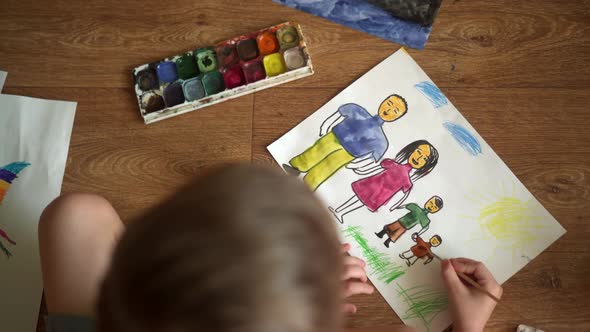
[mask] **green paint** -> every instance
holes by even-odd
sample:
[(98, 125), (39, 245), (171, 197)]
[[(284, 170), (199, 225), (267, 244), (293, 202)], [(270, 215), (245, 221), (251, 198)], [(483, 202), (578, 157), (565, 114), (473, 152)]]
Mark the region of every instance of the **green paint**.
[(400, 297), (408, 307), (404, 314), (400, 317), (405, 320), (414, 319), (419, 319), (424, 325), (427, 330), (430, 331), (430, 327), (432, 322), (437, 315), (448, 307), (448, 299), (446, 293), (443, 291), (430, 289), (425, 286), (417, 286), (405, 289), (398, 284), (396, 284), (398, 291), (398, 297)]
[(369, 275), (376, 275), (377, 279), (387, 284), (388, 284), (405, 273), (404, 269), (399, 265), (389, 259), (387, 255), (378, 251), (376, 248), (369, 246), (367, 239), (361, 234), (361, 226), (350, 226), (344, 230), (345, 235), (355, 240), (361, 248), (364, 257), (367, 264), (372, 270)]
[(225, 87), (223, 77), (221, 73), (217, 71), (204, 74), (202, 78), (202, 83), (207, 95), (212, 95), (225, 90)]
[(198, 72), (196, 63), (195, 63), (191, 54), (187, 53), (176, 59), (177, 72), (180, 79), (186, 80), (191, 78), (197, 76)]
[(196, 50), (195, 51), (195, 59), (199, 69), (202, 73), (206, 73), (214, 71), (218, 68), (218, 63), (215, 52), (212, 48), (201, 48)]

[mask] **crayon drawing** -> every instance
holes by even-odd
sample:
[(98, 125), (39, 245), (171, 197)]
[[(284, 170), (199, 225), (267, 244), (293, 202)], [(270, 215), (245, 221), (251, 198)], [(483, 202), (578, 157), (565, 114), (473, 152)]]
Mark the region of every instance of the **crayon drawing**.
[(424, 81), (415, 85), (416, 89), (418, 89), (423, 95), (429, 99), (429, 100), (435, 108), (439, 108), (448, 105), (448, 100), (439, 88), (433, 83), (429, 81)]
[(361, 234), (361, 226), (350, 226), (343, 231), (345, 235), (355, 240), (360, 247), (364, 258), (372, 271), (369, 272), (370, 275), (376, 275), (377, 279), (387, 284), (398, 278), (404, 274), (403, 268), (388, 258), (386, 254), (380, 252), (375, 248), (371, 247), (368, 243), (367, 239)]
[(407, 104), (403, 97), (394, 94), (389, 96), (380, 104), (377, 115), (371, 115), (366, 109), (359, 105), (351, 103), (341, 106), (321, 124), (319, 138), (313, 145), (300, 154), (292, 158), (288, 164), (284, 164), (283, 168), (290, 174), (295, 175), (306, 173), (303, 179), (313, 191), (340, 169), (349, 164), (356, 165), (373, 165), (384, 156), (389, 144), (382, 128), (385, 122), (393, 122), (407, 113)]
[(421, 235), (429, 229), (430, 221), (428, 215), (436, 213), (443, 207), (443, 199), (437, 196), (433, 196), (425, 203), (423, 208), (413, 202), (405, 205), (401, 205), (395, 209), (405, 209), (410, 211), (394, 222), (386, 225), (383, 228), (380, 232), (375, 233), (377, 237), (382, 238), (387, 235), (384, 245), (389, 248), (390, 243), (394, 243), (408, 230), (413, 228), (419, 224), (421, 228), (418, 232), (412, 235), (412, 239)]
[(534, 208), (532, 200), (523, 200), (510, 193), (504, 193), (500, 194), (488, 194), (470, 195), (469, 199), (481, 207), (479, 214), (466, 217), (477, 222), (481, 228), (474, 236), (473, 241), (487, 240), (495, 244), (495, 247), (499, 249), (508, 249), (512, 251), (514, 257), (536, 241), (542, 236), (542, 230), (546, 227), (541, 223), (542, 217)]
[(273, 1), (329, 20), (336, 23), (397, 43), (418, 49), (423, 49), (427, 41), (433, 25), (423, 26), (420, 23), (402, 19), (396, 17), (386, 10), (378, 6), (375, 6), (367, 2), (358, 0), (273, 0)]
[[(30, 165), (29, 163), (20, 161), (22, 162), (14, 162), (4, 166), (0, 167), (0, 205), (1, 205), (12, 183), (18, 176), (18, 175), (22, 170)], [(8, 236), (8, 234), (0, 228), (0, 249), (4, 254), (8, 258), (12, 257), (12, 254), (8, 248), (2, 243), (2, 239), (3, 239), (13, 246), (16, 245), (16, 242)]]
[(429, 332), (431, 329), (431, 323), (438, 314), (447, 309), (448, 305), (448, 299), (446, 293), (443, 291), (430, 289), (428, 286), (416, 286), (405, 289), (397, 283), (397, 295), (408, 307), (401, 317), (404, 320), (419, 320)]
[[(452, 323), (444, 295), (434, 290), (442, 289), (439, 266), (434, 262), (437, 254), (444, 257), (464, 257), (484, 261), (499, 282), (506, 281), (566, 231), (518, 180), (506, 165), (467, 122), (455, 107), (434, 84), (408, 53), (400, 49), (361, 77), (268, 147), (274, 159), (287, 173), (302, 177), (328, 209), (343, 238), (351, 238), (351, 252), (357, 253), (368, 261), (367, 270), (374, 285), (402, 320), (420, 331), (442, 331)], [(331, 0), (319, 5), (316, 0), (298, 1), (303, 6), (330, 6)], [(514, 184), (513, 190), (496, 193), (505, 180)], [(385, 124), (380, 114), (392, 117), (395, 123)], [(371, 123), (370, 132), (363, 129)], [(477, 194), (468, 195), (475, 187)], [(400, 292), (396, 284), (405, 287)]]
[(354, 170), (356, 174), (369, 176), (352, 183), (353, 196), (348, 199), (336, 208), (329, 208), (339, 222), (344, 223), (344, 216), (349, 213), (365, 206), (373, 213), (386, 204), (399, 192), (403, 192), (403, 197), (393, 204), (388, 210), (392, 211), (402, 204), (410, 194), (414, 183), (432, 171), (438, 162), (438, 152), (427, 140), (418, 140), (407, 145), (396, 155), (395, 159), (385, 159), (378, 165), (371, 164), (359, 166), (355, 166)]
[(473, 135), (466, 129), (460, 125), (452, 122), (446, 122), (442, 124), (448, 131), (455, 140), (461, 147), (465, 151), (474, 156), (482, 153), (482, 149), (481, 145), (475, 136)]

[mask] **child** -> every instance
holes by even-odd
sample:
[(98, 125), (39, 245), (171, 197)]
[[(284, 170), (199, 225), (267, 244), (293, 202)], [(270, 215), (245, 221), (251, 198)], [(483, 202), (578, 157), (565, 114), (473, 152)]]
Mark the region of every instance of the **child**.
[(404, 252), (400, 254), (400, 258), (405, 259), (407, 266), (411, 266), (419, 259), (423, 259), (427, 256), (429, 258), (424, 262), (424, 266), (432, 261), (434, 257), (431, 252), (431, 248), (439, 246), (443, 242), (439, 235), (435, 235), (431, 237), (427, 244), (417, 233), (414, 233), (412, 238), (417, 244), (411, 247), (410, 250)]
[(399, 207), (396, 209), (400, 209), (404, 208), (411, 211), (395, 222), (384, 226), (381, 232), (375, 233), (380, 239), (387, 233), (388, 237), (384, 243), (384, 244), (388, 249), (391, 242), (395, 243), (399, 237), (405, 233), (408, 230), (420, 224), (421, 230), (417, 233), (417, 237), (421, 235), (429, 228), (430, 220), (427, 215), (430, 213), (437, 213), (443, 206), (443, 200), (437, 196), (433, 196), (425, 203), (423, 208), (414, 203), (410, 203)]
[[(99, 196), (84, 194), (71, 194), (60, 197), (48, 206), (42, 215), (39, 232), (49, 331), (93, 331), (96, 325), (99, 332), (141, 331), (146, 332), (175, 331), (257, 332), (342, 332), (343, 313), (357, 311), (355, 306), (342, 300), (352, 295), (372, 293), (374, 289), (368, 284), (363, 262), (357, 258), (345, 256), (327, 212), (306, 186), (297, 180), (270, 170), (243, 165), (220, 168), (195, 181), (124, 228), (113, 207)], [(461, 283), (454, 271), (465, 271), (485, 281), (484, 287), (498, 296), (501, 289), (481, 263), (463, 261), (443, 263), (443, 275), (451, 292), (450, 299), (458, 327), (480, 332), (496, 304)]]
[(390, 207), (391, 212), (406, 200), (409, 195), (416, 181), (430, 173), (438, 163), (438, 152), (427, 140), (418, 140), (409, 144), (399, 151), (394, 160), (385, 158), (380, 165), (356, 168), (354, 169), (355, 173), (362, 175), (372, 175), (352, 183), (353, 196), (335, 209), (329, 208), (339, 222), (343, 223), (343, 216), (366, 205), (372, 213), (388, 203), (398, 192), (403, 192), (404, 196)]

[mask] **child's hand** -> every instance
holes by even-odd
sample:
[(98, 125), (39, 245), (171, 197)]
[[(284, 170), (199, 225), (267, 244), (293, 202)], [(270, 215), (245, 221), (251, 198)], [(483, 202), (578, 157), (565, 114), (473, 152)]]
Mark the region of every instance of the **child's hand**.
[(444, 260), (441, 265), (441, 274), (449, 294), (449, 302), (451, 314), (454, 320), (453, 331), (464, 332), (484, 331), (483, 330), (497, 303), (480, 291), (468, 285), (461, 280), (456, 272), (461, 272), (471, 277), (481, 286), (492, 294), (499, 298), (502, 296), (502, 288), (496, 281), (493, 276), (483, 263), (465, 258), (456, 258), (458, 259)]
[[(360, 258), (346, 255), (344, 258), (344, 272), (342, 278), (344, 282), (344, 299), (348, 298), (354, 295), (363, 294), (372, 294), (374, 291), (374, 287), (368, 284), (368, 278), (365, 269), (366, 263), (362, 260)], [(356, 313), (357, 308), (354, 304), (345, 302), (343, 306), (343, 311), (346, 313)], [(344, 254), (350, 250), (350, 244), (344, 244), (342, 248)]]

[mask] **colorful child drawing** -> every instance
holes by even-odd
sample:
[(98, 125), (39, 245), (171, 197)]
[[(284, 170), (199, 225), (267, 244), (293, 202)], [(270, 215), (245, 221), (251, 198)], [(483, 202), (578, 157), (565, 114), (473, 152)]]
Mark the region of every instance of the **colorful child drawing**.
[(398, 153), (394, 159), (385, 159), (378, 165), (361, 167), (354, 169), (355, 173), (362, 175), (375, 174), (352, 183), (354, 195), (335, 210), (330, 206), (330, 210), (342, 224), (344, 215), (365, 206), (373, 213), (386, 204), (401, 190), (405, 195), (390, 208), (391, 212), (406, 200), (415, 182), (431, 172), (438, 162), (438, 152), (427, 140), (419, 140), (409, 144)]
[[(9, 189), (13, 181), (18, 177), (17, 175), (25, 168), (31, 164), (24, 162), (13, 162), (13, 163), (0, 167), (0, 204), (1, 204)], [(1, 228), (0, 231), (0, 237), (4, 238), (9, 243), (16, 246), (16, 242), (11, 239)], [(11, 252), (3, 245), (2, 241), (0, 241), (0, 249), (9, 259), (12, 255)]]
[(373, 116), (366, 110), (359, 105), (351, 103), (340, 106), (336, 112), (326, 119), (320, 127), (320, 138), (313, 145), (297, 156), (291, 159), (288, 164), (284, 164), (283, 167), (289, 174), (298, 175), (305, 172), (304, 182), (314, 191), (325, 181), (340, 169), (351, 162), (355, 165), (360, 165), (362, 161), (368, 160), (375, 164), (384, 156), (389, 144), (381, 126), (386, 122), (392, 122), (400, 118), (407, 112), (408, 106), (403, 97), (394, 94), (389, 96), (380, 104), (377, 115)]
[(420, 224), (421, 230), (415, 234), (418, 236), (422, 235), (429, 227), (430, 221), (427, 214), (438, 212), (443, 206), (443, 200), (437, 196), (433, 196), (425, 203), (423, 208), (413, 202), (406, 205), (401, 205), (395, 209), (406, 209), (410, 211), (396, 221), (383, 227), (382, 231), (375, 233), (379, 238), (383, 238), (387, 233), (388, 237), (383, 244), (388, 248), (390, 243), (395, 243), (399, 237), (405, 233), (408, 230)]
[(400, 254), (400, 258), (405, 259), (407, 266), (412, 266), (419, 259), (425, 259), (425, 257), (428, 257), (424, 263), (424, 266), (432, 261), (434, 257), (430, 248), (439, 246), (442, 242), (440, 235), (435, 235), (430, 238), (429, 242), (425, 242), (422, 238), (415, 233), (412, 238), (417, 244), (413, 246), (408, 250)]

